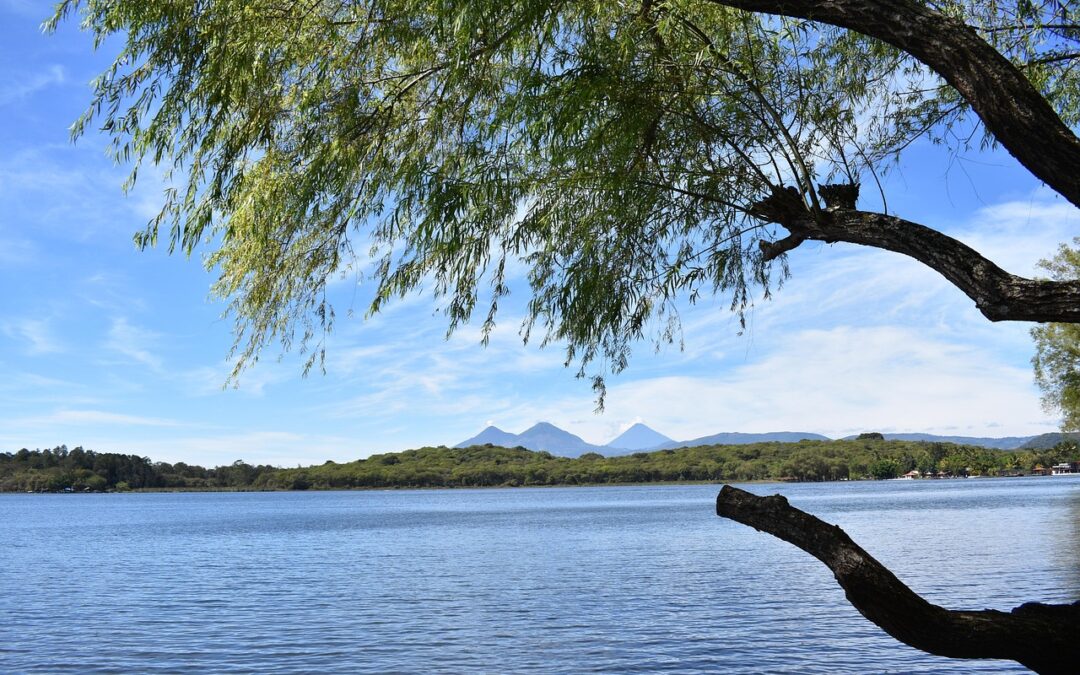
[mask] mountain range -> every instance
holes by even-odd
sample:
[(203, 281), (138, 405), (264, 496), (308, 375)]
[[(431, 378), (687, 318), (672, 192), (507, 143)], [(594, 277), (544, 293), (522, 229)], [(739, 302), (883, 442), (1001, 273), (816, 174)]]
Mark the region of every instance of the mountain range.
[(830, 440), (819, 434), (796, 432), (747, 433), (724, 433), (683, 441), (676, 441), (641, 423), (635, 424), (605, 445), (594, 445), (573, 434), (546, 422), (540, 422), (517, 435), (490, 425), (475, 436), (458, 443), (454, 447), (465, 447), (488, 444), (506, 447), (522, 447), (536, 451), (546, 451), (559, 456), (576, 457), (589, 452), (596, 452), (608, 456), (628, 454), (635, 452), (714, 444), (732, 445), (774, 441), (783, 442), (793, 442), (804, 439), (819, 440)]
[(494, 426), (487, 427), (477, 435), (458, 444), (454, 447), (466, 447), (488, 443), (509, 448), (520, 446), (534, 451), (546, 451), (558, 456), (576, 457), (589, 452), (610, 453), (611, 448), (589, 444), (578, 436), (545, 422), (540, 422), (519, 434), (508, 433)]
[[(635, 424), (605, 445), (590, 444), (578, 436), (547, 422), (540, 422), (517, 435), (490, 425), (478, 434), (454, 446), (459, 448), (487, 444), (505, 447), (522, 447), (535, 451), (546, 451), (559, 456), (576, 457), (589, 452), (595, 452), (608, 456), (703, 445), (738, 445), (765, 442), (796, 442), (802, 440), (833, 440), (826, 436), (810, 432), (720, 433), (677, 442), (642, 423)], [(1049, 448), (1068, 438), (1080, 439), (1080, 434), (1047, 433), (1036, 436), (987, 437), (951, 436), (918, 433), (884, 433), (886, 440), (901, 440), (956, 443), (1008, 450)], [(844, 440), (856, 438), (851, 435)]]

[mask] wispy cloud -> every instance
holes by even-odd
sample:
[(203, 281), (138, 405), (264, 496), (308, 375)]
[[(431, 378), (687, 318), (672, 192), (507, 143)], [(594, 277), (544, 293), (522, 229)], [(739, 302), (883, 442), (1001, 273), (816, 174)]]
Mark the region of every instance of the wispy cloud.
[(193, 396), (212, 396), (221, 394), (225, 390), (234, 391), (246, 396), (259, 397), (266, 395), (272, 386), (288, 381), (297, 381), (301, 379), (301, 370), (299, 366), (291, 363), (260, 362), (257, 367), (253, 366), (243, 371), (234, 379), (230, 379), (234, 369), (234, 363), (222, 361), (219, 365), (201, 366), (182, 372), (175, 373), (175, 377), (186, 385), (186, 393)]
[(22, 238), (0, 237), (0, 266), (11, 267), (23, 267), (35, 264), (38, 252), (36, 247), (32, 241)]
[[(419, 323), (414, 314), (383, 319), (382, 325), (370, 335), (360, 330), (344, 341), (337, 339), (328, 349), (328, 371), (346, 387), (362, 384), (363, 393), (347, 396), (328, 406), (320, 407), (320, 414), (336, 417), (349, 417), (378, 410), (383, 414), (424, 409), (436, 414), (453, 414), (487, 402), (482, 393), (497, 389), (516, 378), (532, 378), (555, 372), (564, 374), (562, 354), (556, 349), (543, 350), (524, 346), (516, 329), (521, 320), (509, 316), (491, 333), (487, 346), (482, 346), (480, 328), (465, 326), (446, 341), (442, 337), (443, 325), (436, 316)], [(365, 340), (350, 345), (348, 339)]]
[(8, 337), (23, 342), (25, 352), (30, 355), (40, 355), (64, 352), (64, 347), (54, 335), (48, 320), (44, 319), (24, 319), (13, 320), (4, 325), (3, 331)]
[[(67, 81), (64, 66), (53, 64), (45, 70), (28, 76), (9, 78), (6, 83), (0, 85), (0, 107), (21, 101), (48, 87), (63, 84)], [(8, 5), (18, 12), (21, 3), (12, 3), (9, 0)]]
[(128, 310), (146, 310), (147, 304), (135, 289), (133, 281), (126, 276), (120, 273), (99, 270), (84, 276), (78, 286), (78, 297), (81, 301), (98, 308), (116, 312)]
[(48, 8), (42, 2), (35, 0), (0, 0), (0, 10), (9, 13), (24, 17), (35, 18), (39, 20), (44, 19), (48, 12)]
[(129, 323), (126, 318), (121, 317), (113, 320), (105, 341), (105, 347), (131, 361), (145, 366), (156, 373), (162, 371), (162, 359), (150, 351), (150, 346), (160, 338), (157, 333), (135, 326)]
[(664, 434), (683, 440), (725, 431), (761, 432), (783, 430), (816, 432), (836, 437), (864, 431), (915, 431), (984, 434), (1034, 434), (1054, 429), (1042, 413), (1027, 369), (994, 364), (994, 355), (972, 346), (958, 346), (900, 327), (858, 328), (847, 326), (826, 330), (806, 330), (789, 335), (788, 347), (772, 350), (739, 367), (709, 375), (680, 374), (610, 383), (604, 415), (582, 415), (591, 408), (591, 398), (584, 392), (546, 400), (520, 400), (509, 408), (492, 396), (488, 402), (505, 429), (519, 431), (539, 420), (550, 420), (594, 443), (605, 443), (633, 421), (643, 421)]
[[(73, 379), (63, 379), (20, 370), (0, 362), (0, 410), (11, 416), (24, 416), (37, 407), (60, 405), (65, 408), (76, 406), (95, 406), (101, 404), (100, 386), (88, 387), (83, 383)], [(32, 365), (40, 365), (41, 361), (34, 361)]]
[(67, 242), (95, 243), (99, 251), (112, 250), (131, 250), (131, 235), (146, 225), (144, 195), (160, 184), (150, 180), (128, 199), (123, 196), (122, 185), (127, 175), (125, 168), (101, 162), (104, 146), (100, 139), (88, 138), (77, 145), (44, 143), (9, 150), (8, 154), (0, 156), (0, 200), (10, 221), (21, 224), (20, 232), (32, 224), (38, 238), (54, 238)]
[(126, 441), (116, 446), (121, 451), (129, 451), (147, 455), (162, 461), (174, 462), (181, 461), (209, 466), (225, 464), (241, 459), (253, 464), (269, 464), (279, 466), (309, 465), (331, 459), (338, 461), (351, 461), (366, 455), (357, 450), (358, 441), (346, 437), (281, 431), (258, 431), (205, 436), (167, 437), (156, 436)]
[(968, 222), (963, 232), (957, 234), (960, 238), (1010, 272), (1023, 276), (1038, 275), (1037, 261), (1053, 256), (1059, 243), (1069, 244), (1080, 231), (1080, 210), (1044, 188), (1033, 192), (1028, 200), (1015, 200), (989, 206), (979, 210)]
[(95, 410), (69, 410), (58, 410), (47, 416), (35, 418), (29, 421), (34, 424), (87, 425), (147, 426), (152, 427), (175, 427), (180, 425), (178, 421), (156, 417), (149, 417)]

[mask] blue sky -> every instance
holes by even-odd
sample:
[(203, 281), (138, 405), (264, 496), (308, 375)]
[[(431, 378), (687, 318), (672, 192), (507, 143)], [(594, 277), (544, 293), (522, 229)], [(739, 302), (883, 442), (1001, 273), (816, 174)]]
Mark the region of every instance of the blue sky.
[[(491, 423), (515, 433), (542, 419), (602, 444), (638, 420), (678, 440), (725, 431), (800, 430), (838, 436), (870, 430), (997, 436), (1034, 434), (1056, 429), (1056, 420), (1041, 410), (1029, 367), (1032, 348), (1026, 324), (989, 324), (960, 292), (913, 260), (849, 245), (805, 245), (791, 255), (792, 277), (772, 301), (758, 302), (743, 336), (724, 299), (702, 302), (683, 313), (685, 350), (639, 347), (628, 371), (610, 379), (606, 412), (596, 415), (589, 382), (575, 379), (558, 349), (523, 346), (517, 331), (522, 316), (511, 301), (488, 348), (480, 347), (478, 327), (466, 327), (445, 341), (445, 324), (424, 296), (405, 299), (369, 321), (343, 316), (350, 307), (363, 314), (366, 291), (345, 278), (333, 286), (341, 319), (328, 344), (328, 374), (301, 377), (301, 358), (271, 350), (231, 388), (225, 389), (232, 325), (207, 295), (212, 278), (197, 259), (135, 250), (131, 237), (155, 211), (161, 187), (148, 180), (125, 197), (120, 189), (127, 172), (105, 156), (105, 139), (92, 133), (73, 146), (67, 130), (89, 100), (89, 81), (107, 65), (108, 53), (93, 53), (89, 39), (69, 24), (49, 38), (38, 29), (51, 4), (32, 0), (0, 0), (0, 283), (0, 452), (65, 444), (207, 465), (244, 461), (288, 465), (350, 460), (377, 452), (459, 442)], [(1037, 261), (1080, 232), (1080, 214), (1034, 181), (1003, 152), (951, 158), (939, 148), (917, 144), (885, 182), (891, 211), (910, 219), (944, 229), (1018, 274), (1031, 275)]]

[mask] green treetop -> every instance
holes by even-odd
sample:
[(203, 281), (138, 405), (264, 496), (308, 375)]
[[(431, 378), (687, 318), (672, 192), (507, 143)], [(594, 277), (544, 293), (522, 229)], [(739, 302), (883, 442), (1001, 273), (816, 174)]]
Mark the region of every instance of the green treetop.
[[(1043, 403), (1047, 411), (1062, 413), (1062, 430), (1071, 431), (1080, 430), (1080, 325), (1071, 323), (1049, 323), (1033, 328), (1031, 332), (1036, 344), (1036, 353), (1033, 359), (1037, 383), (1043, 391)], [(1053, 259), (1042, 261), (1042, 267), (1048, 271), (1053, 279), (1064, 280), (1080, 280), (1080, 252), (1063, 244)], [(1080, 244), (1080, 238), (1073, 243)]]

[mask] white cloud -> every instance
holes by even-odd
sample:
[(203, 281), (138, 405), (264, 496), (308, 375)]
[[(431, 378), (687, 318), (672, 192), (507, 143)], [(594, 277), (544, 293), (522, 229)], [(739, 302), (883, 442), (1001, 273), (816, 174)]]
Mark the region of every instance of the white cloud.
[(159, 339), (159, 334), (130, 324), (127, 319), (122, 317), (114, 319), (108, 332), (105, 344), (106, 348), (121, 355), (130, 361), (143, 365), (153, 371), (158, 372), (162, 371), (162, 360), (148, 349), (150, 345)]
[(241, 458), (251, 464), (269, 464), (277, 466), (309, 465), (330, 460), (345, 462), (367, 456), (356, 449), (358, 445), (355, 439), (336, 436), (279, 431), (257, 431), (186, 437), (166, 437), (156, 436), (130, 440), (120, 444), (113, 444), (117, 452), (133, 452), (151, 457), (156, 460), (174, 463), (180, 461), (209, 467), (229, 464)]
[(0, 158), (0, 200), (8, 220), (16, 225), (21, 233), (33, 227), (36, 241), (78, 242), (94, 247), (98, 254), (111, 250), (131, 251), (131, 234), (145, 226), (144, 204), (138, 197), (145, 193), (138, 192), (135, 199), (124, 199), (122, 185), (128, 175), (126, 169), (102, 162), (100, 155), (105, 146), (100, 138), (86, 138), (76, 146), (43, 143), (11, 150)]
[[(23, 419), (37, 407), (60, 405), (66, 408), (74, 406), (95, 406), (101, 404), (100, 386), (91, 388), (74, 379), (64, 379), (18, 370), (0, 361), (0, 410), (17, 421)], [(41, 365), (40, 361), (35, 361), (33, 365)]]
[(41, 424), (79, 425), (113, 425), (134, 426), (173, 427), (180, 425), (177, 421), (163, 418), (139, 416), (96, 410), (61, 410), (42, 418), (38, 418), (32, 421)]
[(31, 241), (21, 238), (0, 237), (0, 265), (7, 267), (13, 267), (18, 266), (23, 267), (33, 265), (38, 255), (37, 246)]
[(24, 17), (43, 19), (47, 16), (49, 9), (46, 3), (35, 0), (0, 0), (0, 10)]
[[(63, 84), (66, 80), (65, 70), (62, 65), (53, 64), (42, 71), (30, 76), (13, 77), (9, 74), (4, 84), (0, 84), (0, 107), (15, 103), (20, 102), (38, 92), (51, 86)], [(13, 8), (18, 12), (20, 4), (16, 3)]]
[(42, 319), (20, 319), (7, 323), (3, 328), (3, 332), (10, 338), (22, 341), (25, 345), (25, 352), (30, 355), (40, 355), (64, 352), (64, 347), (53, 334), (48, 320)]
[(1037, 190), (1026, 201), (1011, 201), (982, 208), (968, 221), (966, 229), (957, 236), (1011, 273), (1023, 276), (1046, 275), (1037, 270), (1037, 262), (1055, 255), (1059, 243), (1071, 244), (1072, 238), (1080, 234), (1080, 210), (1045, 190)]
[(278, 362), (263, 362), (242, 371), (235, 379), (231, 379), (235, 363), (223, 361), (213, 366), (201, 366), (170, 374), (185, 385), (187, 395), (202, 397), (219, 395), (226, 391), (250, 397), (262, 397), (266, 395), (270, 387), (288, 381), (300, 382), (300, 366)]
[(958, 345), (903, 327), (841, 327), (827, 330), (806, 330), (789, 335), (784, 347), (771, 350), (746, 364), (711, 376), (682, 374), (610, 383), (605, 412), (599, 416), (582, 415), (591, 408), (591, 399), (582, 393), (548, 401), (524, 402), (500, 414), (510, 430), (519, 431), (537, 420), (548, 419), (594, 443), (603, 444), (638, 420), (680, 441), (721, 432), (807, 431), (837, 437), (864, 431), (900, 432), (911, 431), (973, 435), (1028, 435), (1054, 430), (1042, 412), (1027, 369), (995, 363), (994, 355), (972, 345)]

